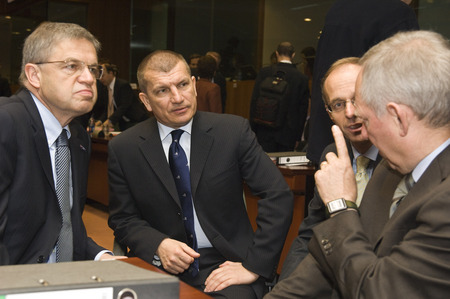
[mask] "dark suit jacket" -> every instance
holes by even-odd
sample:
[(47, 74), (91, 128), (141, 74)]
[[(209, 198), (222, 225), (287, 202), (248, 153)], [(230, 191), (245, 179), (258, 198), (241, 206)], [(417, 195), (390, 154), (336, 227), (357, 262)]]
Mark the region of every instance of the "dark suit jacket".
[[(52, 169), (47, 140), (42, 122), (36, 106), (29, 92), (24, 89), (12, 97), (0, 99), (0, 264), (15, 264), (38, 263), (46, 262), (54, 247), (61, 227), (62, 218), (55, 191)], [(103, 249), (88, 237), (81, 217), (86, 198), (88, 167), (90, 152), (90, 140), (85, 130), (76, 123), (70, 126), (71, 136), (70, 140), (73, 193), (73, 206), (71, 212), (74, 239), (74, 260), (81, 260), (94, 259), (95, 255)]]
[(338, 59), (352, 56), (361, 57), (370, 47), (400, 31), (419, 29), (417, 18), (412, 9), (400, 0), (337, 0), (330, 9), (326, 17), (324, 26), (318, 44), (314, 66), (311, 100), (310, 127), (307, 155), (309, 159), (318, 164), (321, 154), (326, 146), (334, 141), (331, 132), (332, 123), (324, 107), (321, 90), (321, 80), (328, 69)]
[[(146, 111), (143, 105), (134, 93), (129, 83), (122, 79), (116, 77), (116, 80), (114, 86), (114, 99), (116, 106), (114, 112), (109, 119), (114, 125), (119, 124), (120, 129), (123, 130), (126, 128), (125, 123), (124, 116), (130, 120), (130, 122), (135, 123), (145, 120), (148, 116)], [(101, 121), (105, 121), (107, 118), (108, 96), (108, 88), (99, 89), (98, 105), (105, 108), (99, 118)]]
[[(197, 112), (193, 119), (191, 141), (190, 171), (193, 200), (200, 224), (212, 245), (228, 260), (242, 262), (245, 268), (266, 278), (271, 277), (275, 272), (281, 250), (291, 221), (293, 204), (293, 196), (283, 177), (274, 164), (262, 150), (250, 128), (246, 119), (232, 115)], [(109, 144), (109, 157), (110, 213), (109, 224), (119, 242), (129, 247), (131, 254), (150, 262), (162, 240), (169, 237), (184, 242), (188, 242), (181, 215), (181, 208), (174, 181), (160, 139), (156, 119), (152, 118), (131, 128), (112, 139)], [(254, 193), (262, 198), (258, 201), (258, 229), (254, 233), (247, 215), (243, 195), (243, 180)]]
[[(269, 128), (251, 122), (252, 128), (259, 140), (272, 140), (277, 143), (289, 148), (288, 150), (294, 150), (296, 141), (300, 141), (303, 131), (308, 111), (309, 97), (308, 78), (295, 68), (294, 64), (283, 63), (279, 63), (274, 67), (264, 67), (259, 73), (256, 79), (252, 95), (250, 111), (250, 120), (252, 119), (256, 109), (256, 102), (260, 93), (260, 85), (263, 80), (268, 77), (272, 77), (276, 70), (280, 70), (286, 73), (286, 80), (289, 84), (290, 91), (288, 97), (290, 101), (285, 123), (282, 127), (277, 129)], [(265, 151), (271, 151), (267, 149)]]
[(220, 88), (217, 84), (213, 83), (209, 80), (205, 79), (199, 79), (196, 81), (197, 99), (197, 111), (205, 111), (218, 113), (222, 113), (222, 104), (221, 99)]
[[(284, 262), (282, 271), (280, 277), (281, 280), (289, 276), (306, 256), (309, 253), (308, 248), (308, 244), (313, 234), (312, 228), (326, 219), (326, 208), (316, 188), (315, 189), (314, 196), (308, 207), (308, 215), (301, 223), (298, 236), (294, 239), (289, 252)], [(326, 154), (330, 152), (336, 153), (336, 145), (334, 143), (327, 146), (322, 154), (320, 162), (325, 161)], [(374, 170), (382, 158), (379, 154), (376, 161), (371, 161), (369, 165)], [(353, 161), (353, 152), (350, 143), (347, 141), (347, 145), (350, 161)], [(381, 230), (381, 228), (387, 220), (387, 217), (382, 217), (376, 224)], [(365, 209), (366, 205), (361, 203), (360, 210), (362, 210), (362, 214), (366, 213)]]

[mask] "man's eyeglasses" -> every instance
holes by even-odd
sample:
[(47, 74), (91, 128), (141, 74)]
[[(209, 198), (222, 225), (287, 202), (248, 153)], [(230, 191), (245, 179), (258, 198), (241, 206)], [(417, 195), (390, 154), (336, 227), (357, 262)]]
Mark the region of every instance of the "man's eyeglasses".
[(353, 98), (354, 99), (342, 100), (336, 100), (331, 103), (327, 105), (326, 105), (328, 112), (332, 113), (333, 112), (337, 113), (342, 111), (345, 110), (347, 103), (350, 102), (354, 107), (355, 105), (355, 99)]
[(103, 73), (103, 69), (101, 65), (94, 64), (90, 65), (86, 65), (86, 63), (82, 61), (74, 59), (66, 59), (68, 60), (60, 61), (38, 62), (37, 65), (41, 64), (45, 64), (56, 63), (60, 64), (63, 72), (70, 76), (77, 74), (81, 74), (84, 69), (84, 67), (87, 67), (89, 71), (95, 79), (100, 79)]

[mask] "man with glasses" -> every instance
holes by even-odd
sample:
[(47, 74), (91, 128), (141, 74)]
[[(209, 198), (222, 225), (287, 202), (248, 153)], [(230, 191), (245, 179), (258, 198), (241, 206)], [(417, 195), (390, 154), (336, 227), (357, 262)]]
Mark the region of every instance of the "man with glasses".
[[(329, 116), (334, 123), (339, 126), (346, 138), (349, 155), (353, 170), (360, 183), (357, 205), (360, 206), (363, 193), (368, 180), (371, 176), (375, 167), (382, 158), (378, 155), (378, 150), (370, 141), (367, 137), (361, 134), (363, 125), (361, 119), (357, 118), (355, 114), (354, 100), (356, 79), (361, 68), (359, 64), (359, 58), (355, 57), (350, 57), (341, 59), (335, 62), (326, 73), (322, 82), (322, 92), (324, 104)], [(316, 189), (315, 196), (310, 203), (308, 209), (308, 217), (304, 219), (300, 227), (298, 236), (293, 242), (287, 258), (285, 260), (280, 278), (281, 280), (289, 276), (306, 256), (308, 253), (308, 244), (313, 234), (312, 228), (319, 223), (326, 220), (326, 209)], [(336, 153), (336, 144), (332, 143), (325, 148), (321, 158), (321, 162), (325, 160), (326, 154), (330, 152)], [(379, 221), (375, 224), (371, 224), (373, 229), (380, 229), (387, 219), (383, 221), (381, 216)], [(360, 207), (364, 212), (365, 204)]]
[(0, 265), (61, 262), (80, 260), (107, 259), (115, 258), (111, 254), (88, 237), (81, 217), (86, 199), (88, 168), (90, 153), (90, 140), (85, 129), (75, 122), (71, 123), (72, 119), (91, 110), (97, 98), (96, 79), (101, 78), (102, 70), (97, 63), (97, 53), (101, 45), (90, 32), (75, 24), (44, 22), (25, 41), (23, 51), (22, 67), (20, 79), (23, 88), (18, 94), (8, 98), (0, 98)]

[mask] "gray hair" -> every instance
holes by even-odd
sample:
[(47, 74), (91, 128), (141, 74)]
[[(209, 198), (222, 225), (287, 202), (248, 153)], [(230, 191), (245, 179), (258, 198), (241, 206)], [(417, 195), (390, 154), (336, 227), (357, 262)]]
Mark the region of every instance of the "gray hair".
[(361, 60), (362, 68), (362, 81), (360, 94), (364, 102), (373, 109), (377, 116), (383, 115), (386, 111), (385, 107), (388, 102), (393, 102), (409, 106), (420, 119), (425, 119), (430, 126), (436, 128), (450, 125), (450, 42), (440, 34), (429, 31), (412, 31), (399, 33), (381, 42), (369, 50)]
[(87, 41), (91, 42), (98, 53), (100, 51), (101, 45), (99, 41), (87, 30), (79, 25), (70, 23), (42, 22), (25, 40), (23, 49), (21, 73), (19, 79), (23, 86), (27, 79), (24, 70), (27, 63), (45, 62), (51, 54), (53, 47), (58, 43), (64, 40), (86, 39)]
[(137, 76), (139, 87), (142, 93), (147, 93), (147, 85), (148, 83), (145, 78), (145, 74), (148, 70), (167, 73), (171, 71), (179, 62), (182, 62), (185, 66), (187, 72), (190, 76), (191, 74), (190, 68), (182, 55), (178, 53), (168, 50), (158, 50), (151, 53), (145, 57), (139, 65), (137, 72)]

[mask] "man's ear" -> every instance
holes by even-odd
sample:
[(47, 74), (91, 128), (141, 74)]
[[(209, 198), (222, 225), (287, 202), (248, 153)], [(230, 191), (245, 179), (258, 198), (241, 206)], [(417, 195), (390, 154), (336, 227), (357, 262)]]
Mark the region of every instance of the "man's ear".
[(325, 107), (325, 109), (327, 112), (331, 120), (334, 122), (333, 114), (329, 111), (327, 105), (323, 106)]
[(39, 68), (36, 64), (27, 63), (25, 66), (24, 71), (28, 81), (34, 88), (39, 89), (41, 84), (41, 72)]
[(192, 83), (194, 88), (195, 94), (196, 97), (197, 95), (197, 94), (196, 80), (195, 76), (192, 76), (191, 79), (192, 79)]
[(411, 117), (411, 113), (412, 111), (408, 106), (401, 104), (390, 102), (386, 105), (386, 109), (388, 114), (391, 118), (398, 129), (401, 137), (405, 137), (407, 135), (410, 125)]
[(153, 111), (152, 110), (152, 106), (151, 108), (150, 102), (148, 97), (145, 93), (141, 92), (139, 93), (139, 97), (141, 101), (149, 112)]

